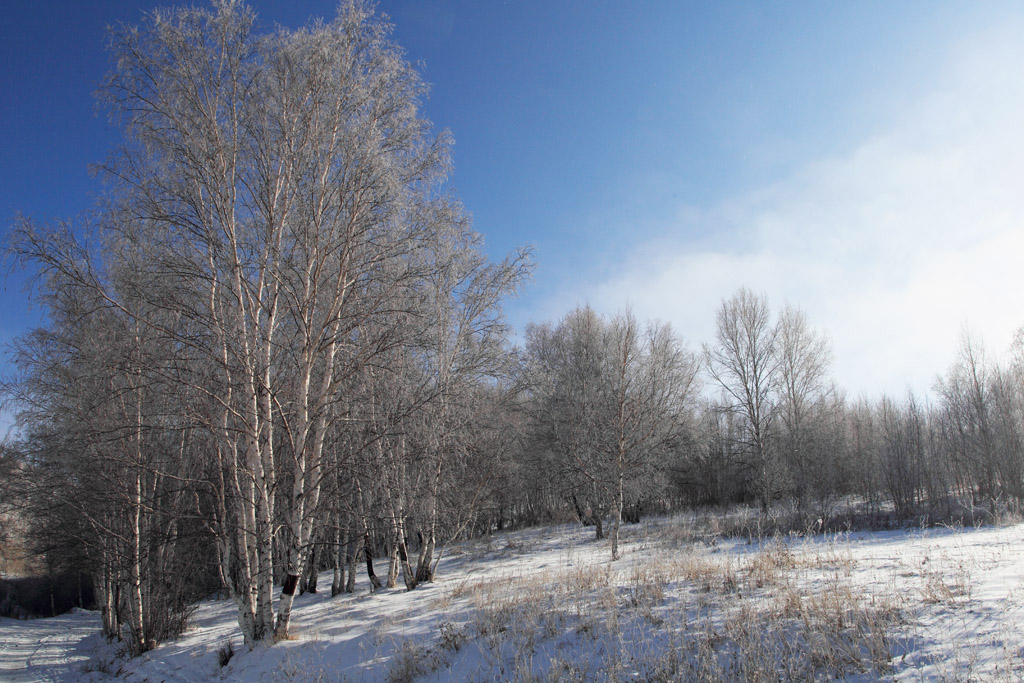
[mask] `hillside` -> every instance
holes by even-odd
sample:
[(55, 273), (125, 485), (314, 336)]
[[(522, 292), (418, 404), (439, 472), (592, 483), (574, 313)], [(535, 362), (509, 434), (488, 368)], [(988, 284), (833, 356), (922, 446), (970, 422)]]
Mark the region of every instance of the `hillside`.
[[(87, 611), (31, 622), (0, 620), (0, 679), (7, 680), (150, 680), (486, 680), (505, 679), (632, 680), (769, 678), (874, 680), (882, 676), (903, 680), (1020, 680), (1024, 675), (1024, 638), (1019, 627), (1024, 615), (1024, 525), (970, 529), (915, 530), (739, 541), (698, 533), (690, 518), (679, 516), (626, 526), (622, 560), (611, 563), (607, 544), (593, 541), (591, 529), (569, 526), (513, 532), (448, 548), (435, 582), (408, 592), (398, 589), (371, 594), (364, 579), (355, 594), (334, 598), (322, 592), (295, 600), (295, 639), (249, 652), (242, 646), (231, 601), (214, 599), (198, 605), (188, 634), (136, 659), (124, 660), (98, 637), (99, 617)], [(221, 667), (229, 642), (234, 655)]]

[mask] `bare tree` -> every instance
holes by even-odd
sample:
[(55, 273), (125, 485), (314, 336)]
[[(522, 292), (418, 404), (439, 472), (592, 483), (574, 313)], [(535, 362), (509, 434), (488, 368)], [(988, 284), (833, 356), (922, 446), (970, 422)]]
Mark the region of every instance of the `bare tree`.
[(881, 451), (880, 461), (883, 483), (898, 513), (904, 513), (920, 502), (924, 483), (924, 469), (926, 461), (924, 435), (926, 415), (914, 395), (908, 392), (906, 404), (900, 405), (888, 397), (884, 397), (879, 405), (881, 437), (880, 445)]
[(587, 307), (568, 314), (556, 328), (532, 327), (528, 333), (528, 349), (536, 371), (534, 416), (541, 441), (558, 455), (555, 459), (574, 501), (585, 496), (600, 539), (603, 528), (600, 519), (606, 509), (612, 512), (611, 547), (613, 560), (619, 557), (619, 532), (627, 496), (639, 499), (641, 486), (653, 490), (661, 477), (663, 461), (677, 445), (686, 426), (694, 388), (696, 363), (690, 354), (686, 353), (668, 325), (655, 323), (642, 330), (634, 316), (627, 311), (606, 322)]
[(611, 427), (615, 497), (615, 513), (612, 532), (612, 558), (618, 559), (619, 531), (628, 483), (655, 482), (668, 456), (677, 447), (687, 425), (686, 419), (694, 393), (697, 364), (691, 354), (685, 352), (668, 324), (651, 324), (643, 334), (632, 312), (627, 311), (612, 319), (610, 331), (612, 356), (610, 384), (612, 423)]
[(9, 563), (14, 559), (8, 554), (12, 546), (11, 541), (14, 534), (14, 511), (16, 506), (15, 502), (18, 491), (16, 483), (21, 471), (20, 457), (16, 448), (5, 437), (0, 439), (0, 565), (5, 573), (9, 572)]
[(750, 458), (748, 465), (754, 474), (761, 506), (765, 510), (781, 486), (783, 471), (775, 444), (779, 408), (776, 397), (780, 379), (780, 363), (776, 340), (779, 329), (772, 323), (767, 300), (742, 287), (734, 296), (723, 302), (716, 315), (716, 344), (704, 346), (705, 367), (712, 380), (720, 386), (728, 398), (729, 408), (744, 418), (744, 443)]
[(28, 458), (24, 481), (30, 501), (28, 510), (41, 532), (36, 538), (37, 549), (55, 567), (91, 572), (103, 612), (103, 630), (108, 637), (121, 638), (126, 627), (129, 653), (136, 654), (151, 649), (159, 641), (180, 633), (207, 571), (196, 548), (207, 548), (212, 538), (204, 532), (185, 485), (192, 481), (191, 433), (174, 414), (174, 396), (168, 396), (162, 375), (175, 353), (154, 333), (111, 305), (92, 288), (80, 286), (57, 270), (44, 270), (40, 298), (49, 311), (49, 326), (26, 335), (15, 347), (15, 358), (21, 372), (20, 383), (8, 388), (21, 409), (20, 418), (26, 428), (22, 449)]
[(993, 505), (1008, 495), (1020, 501), (1024, 466), (1022, 461), (1020, 431), (1020, 384), (1013, 379), (1013, 370), (1004, 370), (988, 360), (982, 343), (963, 330), (957, 362), (938, 380), (935, 388), (940, 395), (946, 439), (954, 469), (973, 483), (972, 502), (986, 500)]
[(737, 414), (730, 407), (711, 400), (705, 400), (699, 407), (696, 421), (694, 438), (680, 451), (671, 472), (671, 480), (676, 493), (681, 495), (683, 502), (693, 505), (723, 505), (743, 500), (751, 488), (750, 473), (746, 468), (747, 455), (742, 446), (744, 429)]
[[(278, 638), (287, 636), (293, 597), (308, 554), (323, 476), (323, 453), (329, 410), (341, 381), (381, 348), (365, 335), (373, 318), (391, 309), (395, 295), (431, 271), (432, 264), (422, 245), (461, 229), (456, 207), (430, 193), (447, 168), (447, 137), (430, 138), (428, 124), (417, 116), (416, 101), (425, 92), (418, 77), (387, 38), (387, 27), (360, 2), (343, 6), (333, 24), (261, 38), (251, 35), (252, 14), (238, 4), (222, 3), (212, 12), (189, 10), (154, 14), (149, 29), (117, 32), (113, 46), (118, 67), (105, 88), (110, 104), (127, 119), (132, 143), (110, 169), (126, 181), (120, 232), (142, 267), (184, 274), (178, 310), (210, 331), (201, 349), (219, 373), (219, 452), (225, 460), (234, 529), (220, 535), (235, 545), (223, 553), (233, 559), (232, 584), (246, 641), (256, 642), (273, 630)], [(275, 529), (281, 525), (284, 581), (274, 625)], [(143, 230), (164, 234), (155, 247)]]
[(981, 498), (993, 499), (999, 496), (998, 489), (996, 438), (992, 416), (993, 407), (991, 369), (986, 361), (984, 347), (964, 329), (962, 335), (958, 362), (953, 365), (944, 377), (937, 381), (936, 388), (941, 396), (959, 464), (967, 470), (978, 488), (976, 495)]
[(537, 445), (547, 456), (543, 467), (559, 484), (560, 492), (570, 500), (583, 524), (594, 524), (598, 540), (604, 538), (603, 517), (607, 503), (605, 485), (596, 475), (606, 470), (601, 461), (602, 454), (596, 439), (602, 424), (600, 397), (606, 378), (603, 321), (590, 307), (583, 307), (566, 314), (556, 327), (550, 324), (530, 325), (526, 332), (531, 394), (530, 409)]
[(821, 469), (826, 462), (825, 431), (829, 416), (824, 413), (834, 405), (829, 402), (831, 385), (826, 382), (831, 353), (828, 341), (818, 333), (811, 329), (802, 311), (787, 305), (779, 316), (776, 335), (776, 348), (779, 376), (779, 412), (783, 427), (780, 444), (792, 478), (795, 498), (800, 509), (804, 510), (811, 487), (823, 482), (825, 478)]
[[(111, 191), (91, 226), (105, 251), (99, 259), (76, 242), (71, 232), (20, 224), (14, 239), (16, 252), (52, 270), (125, 320), (132, 337), (152, 339), (173, 352), (155, 366), (138, 363), (119, 369), (126, 396), (137, 396), (147, 379), (158, 377), (168, 385), (181, 426), (212, 455), (203, 470), (201, 508), (218, 546), (219, 573), (235, 601), (246, 643), (287, 636), (294, 594), (323, 532), (323, 483), (356, 496), (343, 515), (362, 523), (364, 541), (370, 536), (360, 479), (342, 472), (354, 458), (330, 449), (327, 440), (352, 414), (353, 389), (366, 377), (366, 366), (403, 344), (425, 363), (416, 408), (435, 410), (441, 427), (430, 450), (434, 474), (421, 566), (431, 569), (444, 465), (458, 448), (461, 419), (449, 408), (451, 397), (487, 373), (502, 349), (504, 331), (498, 304), (527, 274), (527, 253), (519, 253), (500, 264), (488, 264), (461, 205), (439, 189), (448, 169), (449, 136), (433, 134), (417, 109), (426, 87), (389, 38), (389, 28), (363, 1), (343, 2), (333, 23), (257, 36), (252, 12), (241, 3), (224, 0), (207, 9), (157, 10), (141, 28), (119, 27), (111, 35), (114, 70), (101, 90), (104, 102), (124, 128), (126, 143), (106, 165)], [(343, 439), (364, 456), (384, 441)], [(416, 322), (397, 329), (389, 324), (400, 314)], [(275, 606), (275, 579), (284, 584)]]

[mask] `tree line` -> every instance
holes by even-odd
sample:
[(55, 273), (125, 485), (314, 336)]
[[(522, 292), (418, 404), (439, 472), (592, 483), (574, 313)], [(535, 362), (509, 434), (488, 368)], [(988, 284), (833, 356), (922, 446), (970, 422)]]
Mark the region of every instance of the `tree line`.
[(908, 513), (924, 504), (1020, 505), (1024, 480), (1022, 366), (990, 364), (976, 341), (965, 338), (961, 355), (938, 383), (936, 406), (913, 396), (850, 401), (831, 380), (829, 341), (793, 306), (773, 316), (768, 300), (744, 288), (720, 304), (714, 341), (691, 351), (667, 323), (640, 323), (629, 310), (608, 318), (582, 306), (554, 322), (531, 325), (515, 348), (500, 303), (521, 288), (533, 267), (526, 248), (491, 262), (460, 203), (445, 188), (451, 139), (434, 131), (418, 110), (426, 88), (390, 37), (388, 25), (363, 2), (345, 2), (332, 22), (260, 35), (247, 6), (224, 0), (207, 9), (157, 10), (142, 27), (124, 26), (111, 32), (112, 71), (99, 95), (124, 133), (124, 143), (103, 166), (109, 190), (82, 224), (40, 224), (22, 218), (11, 228), (10, 251), (37, 274), (33, 292), (47, 319), (11, 350), (19, 374), (3, 388), (19, 409), (20, 437), (0, 451), (10, 487), (0, 486), (0, 505), (19, 495), (36, 550), (54, 567), (91, 575), (107, 637), (125, 638), (133, 655), (181, 632), (197, 599), (220, 592), (233, 599), (246, 644), (288, 637), (295, 594), (318, 590), (318, 573), (332, 569), (332, 595), (353, 591), (359, 575), (374, 589), (430, 582), (448, 542), (517, 526), (572, 520), (593, 526), (618, 558), (620, 526), (644, 513), (741, 502), (788, 506), (809, 517), (827, 518), (845, 496)]

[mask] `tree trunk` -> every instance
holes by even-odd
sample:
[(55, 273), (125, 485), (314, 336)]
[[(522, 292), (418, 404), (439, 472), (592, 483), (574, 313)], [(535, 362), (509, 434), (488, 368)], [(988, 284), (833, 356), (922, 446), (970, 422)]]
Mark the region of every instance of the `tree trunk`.
[[(141, 538), (140, 518), (141, 514), (141, 471), (136, 468), (135, 479), (135, 487), (131, 520), (131, 558), (129, 570), (129, 580), (131, 588), (128, 599), (130, 626), (132, 634), (132, 641), (129, 649), (134, 654), (140, 654), (150, 649), (147, 636), (142, 590), (142, 577), (140, 544)], [(141, 463), (136, 467), (141, 468)]]
[(306, 574), (308, 578), (306, 582), (306, 592), (313, 594), (317, 593), (319, 569), (319, 545), (314, 543), (311, 553), (309, 564), (307, 568)]
[(439, 513), (439, 504), (440, 482), (443, 469), (443, 455), (441, 451), (444, 446), (441, 443), (435, 456), (437, 460), (431, 483), (430, 500), (431, 507), (427, 525), (427, 532), (419, 555), (415, 578), (418, 583), (433, 582), (433, 554), (436, 544), (436, 531)]
[(290, 614), (299, 577), (298, 573), (290, 567), (284, 581), (281, 594), (279, 601), (279, 612), (274, 634), (276, 640), (286, 640), (290, 638), (289, 634)]
[(435, 537), (433, 528), (429, 528), (419, 555), (415, 576), (416, 583), (429, 582), (433, 580), (432, 561), (433, 563), (433, 552), (435, 548)]
[(389, 545), (389, 562), (387, 579), (385, 585), (388, 589), (396, 587), (399, 568), (399, 545), (397, 540), (393, 537)]
[(620, 559), (619, 548), (619, 539), (624, 501), (624, 474), (620, 463), (618, 475), (618, 484), (615, 503), (615, 514), (613, 520), (612, 537), (611, 541), (612, 549), (612, 561)]
[(364, 533), (363, 544), (367, 574), (371, 584), (373, 591), (380, 590), (382, 586), (380, 579), (375, 575), (373, 564), (373, 552), (370, 537), (368, 531)]
[(336, 522), (333, 534), (332, 551), (332, 564), (333, 572), (331, 590), (331, 596), (335, 597), (343, 591), (345, 580), (345, 547), (342, 542), (341, 529), (340, 523)]
[(355, 589), (357, 557), (359, 550), (359, 538), (349, 534), (346, 539), (345, 545), (347, 556), (347, 578), (345, 586), (345, 592), (350, 593), (354, 593)]
[[(106, 558), (107, 552), (103, 550), (104, 560), (101, 572), (101, 578), (96, 584), (96, 592), (100, 599), (102, 619), (102, 633), (109, 642), (120, 638), (120, 625), (118, 611), (118, 590), (112, 578), (111, 569)], [(103, 544), (106, 545), (106, 538)]]
[(413, 590), (418, 584), (416, 577), (409, 560), (408, 549), (406, 541), (406, 530), (404, 520), (404, 510), (400, 510), (396, 518), (396, 527), (398, 542), (399, 559), (404, 582), (407, 590)]

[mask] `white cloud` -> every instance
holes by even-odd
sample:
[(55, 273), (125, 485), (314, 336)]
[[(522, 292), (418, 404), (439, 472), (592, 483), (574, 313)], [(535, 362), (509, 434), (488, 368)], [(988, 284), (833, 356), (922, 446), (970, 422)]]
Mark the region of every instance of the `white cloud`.
[[(833, 337), (836, 380), (852, 393), (903, 392), (908, 385), (921, 392), (953, 361), (960, 328), (965, 324), (994, 351), (1002, 351), (1024, 321), (1024, 124), (1024, 45), (1018, 40), (1022, 27), (1015, 23), (956, 45), (930, 93), (894, 112), (890, 124), (840, 158), (817, 159), (773, 185), (713, 207), (685, 207), (657, 240), (639, 246), (608, 279), (580, 287), (568, 297), (589, 301), (600, 310), (613, 311), (628, 302), (640, 316), (671, 321), (692, 343), (713, 339), (714, 309), (742, 284), (767, 295), (776, 309), (786, 300), (804, 309), (813, 323)], [(686, 238), (699, 226), (711, 231), (697, 240)]]

